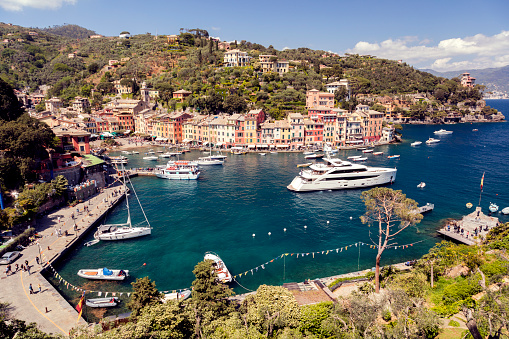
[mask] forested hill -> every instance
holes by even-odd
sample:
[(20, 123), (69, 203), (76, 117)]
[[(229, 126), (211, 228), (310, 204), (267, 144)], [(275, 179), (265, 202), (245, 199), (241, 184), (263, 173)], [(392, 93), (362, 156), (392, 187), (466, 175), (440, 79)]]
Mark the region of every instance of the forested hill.
[(488, 91), (504, 91), (509, 93), (509, 65), (502, 67), (497, 68), (477, 69), (468, 69), (459, 71), (443, 72), (437, 72), (429, 69), (423, 70), (437, 76), (449, 78), (457, 77), (461, 75), (462, 73), (467, 72), (471, 74), (471, 76), (476, 78), (476, 83), (481, 84), (486, 86)]
[(44, 28), (40, 29), (45, 32), (73, 39), (84, 39), (88, 38), (92, 35), (96, 35), (96, 32), (80, 26), (72, 24), (66, 24), (62, 25), (55, 25), (51, 27)]
[[(465, 89), (456, 81), (438, 77), (416, 69), (404, 63), (368, 56), (351, 55), (339, 56), (325, 51), (300, 48), (281, 51), (244, 40), (230, 44), (230, 48), (245, 51), (252, 57), (250, 64), (244, 67), (224, 67), (223, 62), (224, 51), (218, 42), (208, 39), (208, 32), (200, 29), (181, 30), (177, 44), (169, 40), (166, 35), (153, 36), (148, 34), (135, 35), (128, 39), (112, 37), (76, 39), (54, 34), (43, 30), (0, 24), (0, 36), (4, 43), (0, 47), (0, 77), (16, 89), (28, 88), (31, 93), (41, 85), (52, 85), (47, 97), (57, 96), (68, 102), (77, 96), (89, 97), (95, 107), (99, 107), (111, 95), (116, 93), (115, 82), (132, 87), (134, 97), (138, 97), (139, 87), (144, 80), (149, 87), (159, 90), (159, 102), (174, 109), (176, 104), (172, 99), (173, 91), (184, 89), (192, 92), (192, 96), (178, 108), (191, 106), (204, 112), (243, 112), (251, 108), (262, 108), (274, 118), (284, 117), (290, 111), (305, 113), (305, 94), (308, 89), (326, 90), (325, 84), (347, 77), (351, 89), (350, 98), (342, 91), (336, 91), (336, 99), (342, 108), (352, 109), (363, 95), (401, 95), (418, 93), (428, 96), (436, 96), (437, 105), (453, 105), (469, 99), (473, 106), (481, 98), (479, 88)], [(276, 73), (262, 73), (262, 66), (258, 58), (262, 54), (274, 55), (273, 60), (289, 60), (289, 71), (280, 76)], [(93, 32), (74, 25), (66, 25), (52, 30), (88, 35)]]

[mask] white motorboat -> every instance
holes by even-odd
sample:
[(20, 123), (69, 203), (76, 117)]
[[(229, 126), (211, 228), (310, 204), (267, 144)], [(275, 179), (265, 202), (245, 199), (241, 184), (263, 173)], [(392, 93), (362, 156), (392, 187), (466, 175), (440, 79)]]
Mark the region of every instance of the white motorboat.
[(374, 150), (372, 149), (367, 149), (362, 151), (364, 153), (373, 153)]
[(129, 160), (127, 157), (123, 156), (118, 156), (114, 157), (110, 157), (110, 160), (112, 164), (127, 164)]
[(172, 156), (168, 151), (167, 153), (159, 154), (159, 157), (162, 158), (168, 158)]
[(366, 147), (361, 147), (357, 148), (358, 151), (362, 151), (366, 150)]
[(352, 159), (354, 162), (366, 161), (368, 158), (366, 157), (360, 157)]
[(499, 207), (498, 205), (494, 203), (490, 203), (490, 204), (489, 208), (490, 212), (494, 213), (498, 211)]
[(219, 159), (214, 159), (209, 156), (210, 157), (200, 157), (196, 162), (197, 164), (201, 166), (218, 165), (223, 165), (224, 161)]
[(133, 154), (139, 154), (139, 151), (132, 151)]
[(212, 155), (208, 156), (212, 159), (216, 159), (226, 161), (227, 157), (227, 156), (222, 154), (221, 152), (220, 154)]
[(204, 258), (204, 260), (212, 260), (213, 262), (213, 267), (217, 275), (217, 280), (225, 284), (231, 282), (233, 278), (222, 259), (216, 254), (212, 252), (206, 252)]
[(170, 156), (178, 156), (183, 154), (182, 152), (178, 151), (176, 152), (169, 152)]
[[(131, 189), (137, 200), (146, 222), (147, 226), (140, 226), (132, 227), (130, 208), (128, 196), (128, 190), (126, 185), (126, 177), (124, 174), (124, 188), (127, 211), (127, 219), (126, 223), (120, 224), (104, 224), (98, 227), (97, 231), (93, 234), (96, 240), (122, 240), (144, 236), (151, 234), (151, 227), (132, 183), (128, 176), (127, 179), (131, 184)], [(89, 246), (94, 244), (91, 241)], [(125, 173), (125, 172), (122, 167), (122, 172)]]
[(427, 185), (423, 182), (420, 183), (416, 186), (419, 188), (423, 188)]
[(305, 159), (314, 159), (323, 158), (324, 154), (320, 154), (312, 153), (314, 154), (307, 155), (306, 154)]
[(359, 155), (355, 155), (357, 156), (350, 156), (346, 159), (351, 159), (352, 160), (357, 158), (361, 158), (363, 156)]
[(119, 302), (119, 298), (115, 297), (108, 297), (106, 298), (100, 298), (86, 299), (85, 302), (86, 306), (94, 308), (112, 307), (116, 306)]
[(144, 159), (142, 160), (154, 161), (158, 160), (158, 157), (156, 156), (147, 156), (142, 158)]
[(149, 151), (148, 154), (155, 154), (155, 152), (153, 151)]
[(275, 151), (271, 151), (268, 153), (272, 154), (276, 154), (279, 152)]
[(259, 153), (259, 155), (264, 156), (267, 154), (265, 153)]
[(417, 146), (422, 144), (422, 142), (420, 141), (414, 141), (416, 142), (412, 142), (411, 145), (412, 146)]
[(505, 207), (507, 208), (503, 208), (500, 212), (501, 213), (507, 215), (505, 214), (509, 214), (509, 207)]
[(185, 300), (190, 297), (192, 293), (191, 291), (186, 289), (181, 291), (165, 294), (162, 300), (163, 304), (164, 303), (170, 300), (174, 300), (181, 301)]
[(301, 154), (306, 155), (310, 155), (316, 153), (313, 151), (305, 151)]
[(440, 142), (440, 141), (441, 140), (430, 137), (426, 142), (427, 145), (432, 144)]
[(128, 151), (124, 151), (126, 150), (122, 151), (121, 152), (127, 155), (128, 155), (132, 154)]
[(129, 270), (110, 270), (106, 268), (100, 268), (98, 269), (82, 269), (78, 271), (77, 275), (83, 278), (94, 280), (115, 280), (120, 281), (124, 279), (129, 276)]
[(161, 150), (157, 150), (156, 153), (163, 153), (163, 151)]
[(332, 190), (356, 188), (363, 188), (381, 185), (394, 182), (396, 178), (397, 168), (370, 167), (360, 164), (355, 164), (335, 158), (323, 158), (327, 163), (317, 163), (310, 165), (308, 169), (302, 170), (287, 187), (290, 190), (298, 192), (324, 190)]
[(454, 133), (452, 132), (454, 131), (449, 131), (444, 129), (440, 129), (440, 130), (434, 132), (434, 134), (441, 135), (445, 135)]
[(478, 131), (478, 129), (472, 129), (473, 133), (474, 132)]
[(389, 159), (395, 159), (400, 158), (400, 155), (391, 155), (386, 157)]
[(199, 178), (200, 172), (197, 166), (190, 165), (188, 161), (187, 165), (185, 162), (176, 161), (173, 165), (170, 165), (163, 169), (159, 173), (155, 173), (158, 178), (174, 180), (195, 180)]
[(373, 155), (383, 155), (384, 152), (374, 152)]

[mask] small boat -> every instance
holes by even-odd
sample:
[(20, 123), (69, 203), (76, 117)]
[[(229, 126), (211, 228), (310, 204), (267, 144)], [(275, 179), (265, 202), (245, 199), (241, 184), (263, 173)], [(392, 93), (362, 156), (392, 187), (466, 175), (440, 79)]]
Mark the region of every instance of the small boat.
[(383, 155), (384, 152), (374, 152), (373, 155)]
[(317, 153), (313, 154), (307, 155), (306, 154), (305, 159), (314, 159), (323, 158), (324, 154), (315, 154)]
[(117, 306), (118, 302), (119, 304), (119, 299), (116, 297), (112, 297), (110, 298), (100, 298), (86, 299), (85, 304), (89, 307), (95, 308), (108, 307), (112, 307)]
[(214, 159), (210, 157), (200, 157), (196, 162), (199, 166), (218, 165), (223, 165), (224, 161), (219, 159)]
[(434, 134), (441, 135), (445, 135), (454, 133), (452, 132), (454, 131), (449, 131), (444, 129), (440, 129), (440, 130), (434, 132)]
[(106, 268), (100, 268), (98, 269), (82, 269), (78, 271), (77, 275), (83, 278), (95, 280), (115, 280), (120, 281), (124, 279), (129, 276), (129, 270), (110, 270)]
[(168, 151), (167, 153), (160, 154), (159, 157), (163, 158), (167, 158), (171, 157), (171, 155)]
[(100, 242), (100, 240), (96, 239), (89, 241), (84, 244), (84, 246), (88, 246), (86, 247), (92, 246)]
[(163, 151), (161, 150), (159, 150), (155, 152), (159, 153), (163, 153)]
[(354, 156), (350, 156), (346, 159), (354, 159), (362, 157), (361, 155), (358, 155)]
[(182, 152), (178, 151), (176, 152), (171, 152), (169, 153), (171, 157), (172, 156), (177, 156), (182, 155)]
[(478, 131), (478, 129), (472, 129), (473, 133), (474, 132)]
[(494, 213), (494, 212), (498, 211), (499, 207), (499, 206), (494, 203), (490, 203), (490, 204), (489, 208), (490, 212)]
[(139, 151), (132, 151), (133, 154), (139, 154)]
[(162, 300), (163, 304), (164, 303), (170, 300), (175, 300), (182, 301), (190, 297), (192, 293), (191, 291), (186, 289), (181, 291), (165, 294)]
[(259, 153), (259, 155), (264, 156), (267, 154), (265, 153)]
[(507, 208), (503, 208), (500, 212), (500, 213), (505, 214), (509, 214), (509, 207), (505, 207)]
[(393, 159), (400, 158), (400, 155), (391, 155), (386, 157), (389, 159)]
[(363, 151), (367, 149), (365, 147), (361, 147), (356, 149), (359, 151)]
[(313, 151), (307, 151), (303, 152), (303, 155), (310, 155), (316, 153)]
[(423, 188), (427, 185), (423, 182), (420, 183), (416, 186), (419, 188)]
[(128, 151), (120, 151), (123, 153), (127, 155), (128, 155), (132, 154)]
[(209, 157), (212, 159), (214, 159), (226, 161), (227, 157), (228, 158), (226, 155), (219, 154), (215, 154), (217, 155), (210, 155)]
[(440, 142), (440, 140), (439, 139), (435, 139), (431, 137), (426, 141), (426, 144), (432, 144)]
[(469, 203), (466, 204), (466, 207), (470, 209), (471, 208), (473, 207), (473, 204), (469, 202)]
[(147, 157), (143, 157), (143, 160), (155, 161), (159, 158), (156, 156), (145, 156)]
[(270, 154), (276, 154), (279, 152), (275, 151), (270, 151)]
[(155, 154), (155, 152), (153, 151), (149, 151), (148, 154)]
[(313, 163), (305, 163), (303, 164), (298, 164), (297, 167), (308, 167)]
[(422, 142), (420, 141), (414, 141), (416, 142), (412, 142), (411, 145), (412, 146), (417, 146), (422, 144)]
[(204, 260), (212, 260), (213, 262), (213, 267), (217, 275), (217, 280), (223, 283), (228, 283), (232, 281), (233, 280), (232, 276), (227, 268), (225, 264), (220, 257), (216, 254), (212, 252), (206, 252), (204, 258)]
[(371, 153), (375, 150), (371, 149), (367, 149), (362, 151), (364, 153)]
[(364, 161), (368, 159), (367, 157), (361, 157), (357, 158), (351, 159), (356, 162), (360, 161)]

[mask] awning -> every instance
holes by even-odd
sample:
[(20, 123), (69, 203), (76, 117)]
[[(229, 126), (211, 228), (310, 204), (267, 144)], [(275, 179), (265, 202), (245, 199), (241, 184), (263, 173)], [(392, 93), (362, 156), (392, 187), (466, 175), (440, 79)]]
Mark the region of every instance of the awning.
[(241, 150), (244, 148), (242, 147), (235, 146), (230, 148), (233, 150)]
[(270, 148), (275, 148), (276, 146), (272, 144), (271, 143)]
[(265, 148), (270, 147), (268, 145), (264, 144), (258, 144), (260, 145), (256, 145), (256, 147), (261, 148)]
[(276, 145), (276, 147), (278, 147), (287, 148), (291, 146), (289, 145)]
[(347, 140), (346, 143), (350, 143), (353, 144), (351, 143), (357, 144), (365, 142), (362, 140)]
[(157, 141), (166, 141), (169, 139), (162, 137), (158, 137), (154, 140)]
[(248, 148), (254, 148), (257, 146), (255, 145), (248, 145)]
[(182, 141), (182, 142), (186, 143), (191, 142), (194, 140), (192, 139), (187, 139), (187, 138)]
[(217, 145), (215, 146), (221, 146), (225, 144), (223, 142), (219, 142), (215, 144)]

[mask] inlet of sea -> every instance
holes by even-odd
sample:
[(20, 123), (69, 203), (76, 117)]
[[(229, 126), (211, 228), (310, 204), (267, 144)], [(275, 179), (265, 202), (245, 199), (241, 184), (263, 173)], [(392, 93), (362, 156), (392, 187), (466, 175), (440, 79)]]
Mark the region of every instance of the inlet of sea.
[[(302, 153), (280, 153), (262, 155), (255, 153), (240, 155), (229, 154), (224, 166), (203, 167), (199, 180), (191, 181), (164, 180), (153, 177), (139, 177), (131, 179), (153, 229), (151, 236), (125, 241), (104, 241), (91, 247), (77, 246), (55, 267), (64, 280), (87, 291), (115, 292), (126, 297), (135, 279), (148, 276), (161, 292), (189, 288), (194, 278), (193, 269), (208, 250), (220, 255), (238, 282), (231, 285), (238, 294), (254, 290), (262, 284), (275, 285), (340, 274), (374, 267), (376, 250), (366, 246), (347, 246), (359, 243), (371, 244), (377, 238), (377, 228), (363, 224), (359, 219), (366, 209), (360, 197), (362, 190), (327, 191), (304, 193), (293, 193), (285, 188), (300, 171), (295, 165), (306, 162)], [(403, 143), (376, 147), (375, 151), (384, 151), (383, 156), (367, 155), (366, 166), (398, 167), (397, 180), (389, 187), (401, 191), (420, 204), (433, 203), (436, 209), (425, 215), (422, 222), (403, 231), (394, 241), (396, 248), (387, 249), (382, 255), (382, 266), (418, 258), (442, 240), (436, 232), (447, 218), (458, 218), (472, 211), (465, 207), (467, 203), (478, 204), (481, 176), (485, 173), (481, 207), (486, 214), (491, 201), (503, 208), (509, 206), (509, 126), (506, 122), (443, 125), (403, 125)], [(101, 267), (130, 270), (130, 278), (124, 282), (88, 282), (76, 275), (79, 269)], [(129, 167), (152, 167), (156, 164), (164, 164), (166, 160), (154, 162), (142, 160), (146, 149), (141, 150), (139, 155), (130, 155)], [(107, 217), (106, 223), (124, 223), (127, 217), (125, 204), (121, 203)], [(133, 225), (145, 220), (132, 194), (129, 198)], [(77, 302), (80, 293), (60, 284), (59, 289), (73, 305)], [(509, 100), (488, 100), (489, 105), (509, 115)], [(344, 150), (337, 155), (342, 159), (363, 153), (356, 150)], [(202, 152), (192, 151), (180, 159), (194, 159), (203, 156)], [(436, 136), (432, 133), (441, 128), (454, 131), (451, 135)], [(430, 146), (424, 143), (430, 137), (440, 138), (439, 143)], [(502, 223), (509, 221), (509, 217), (496, 213)], [(417, 140), (424, 142), (413, 148), (410, 143)], [(400, 155), (400, 159), (387, 159), (388, 155)], [(427, 183), (424, 189), (415, 187), (421, 182)], [(88, 293), (86, 297), (97, 297), (97, 292)], [(92, 232), (85, 241), (92, 240)]]

